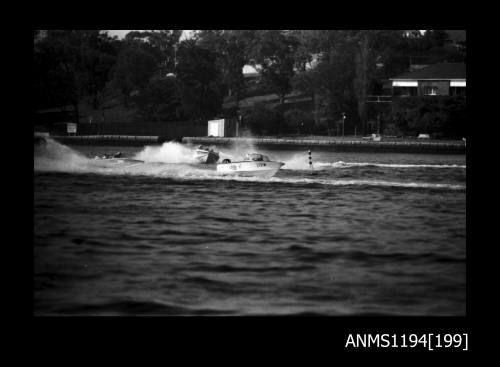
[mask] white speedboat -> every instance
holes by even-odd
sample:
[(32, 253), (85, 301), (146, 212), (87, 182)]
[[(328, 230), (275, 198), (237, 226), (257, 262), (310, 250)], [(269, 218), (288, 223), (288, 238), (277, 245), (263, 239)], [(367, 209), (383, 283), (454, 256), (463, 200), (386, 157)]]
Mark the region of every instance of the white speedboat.
[(196, 150), (194, 154), (194, 158), (199, 162), (205, 164), (216, 164), (219, 159), (219, 154), (212, 149), (206, 146), (200, 145)]
[(228, 159), (224, 159), (221, 164), (217, 164), (217, 171), (225, 175), (230, 175), (246, 177), (252, 177), (269, 178), (275, 175), (284, 164), (285, 163), (274, 161), (270, 161), (268, 157), (264, 155), (256, 153), (249, 153), (245, 155), (244, 160), (240, 161), (232, 162)]

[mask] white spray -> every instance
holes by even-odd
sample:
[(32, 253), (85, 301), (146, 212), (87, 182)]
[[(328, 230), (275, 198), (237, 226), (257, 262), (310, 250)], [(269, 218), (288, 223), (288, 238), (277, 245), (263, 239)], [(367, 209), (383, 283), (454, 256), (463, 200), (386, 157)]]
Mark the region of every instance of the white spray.
[(84, 156), (78, 153), (66, 146), (57, 142), (50, 138), (46, 138), (42, 143), (35, 145), (34, 152), (34, 167), (35, 171), (84, 171), (88, 167), (90, 160)]
[(193, 153), (194, 153), (194, 147), (189, 145), (185, 145), (175, 142), (167, 142), (160, 146), (146, 146), (144, 150), (136, 154), (134, 158), (146, 162), (177, 163), (196, 163)]

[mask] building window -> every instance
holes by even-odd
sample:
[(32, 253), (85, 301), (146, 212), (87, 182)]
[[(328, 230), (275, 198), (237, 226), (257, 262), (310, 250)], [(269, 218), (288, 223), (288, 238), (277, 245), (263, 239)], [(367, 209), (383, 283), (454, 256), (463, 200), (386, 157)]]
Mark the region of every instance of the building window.
[(424, 87), (424, 95), (437, 95), (438, 88), (434, 86), (428, 86)]
[(465, 97), (466, 95), (466, 88), (464, 87), (450, 87), (450, 95), (453, 96), (461, 96)]
[(417, 89), (419, 88), (413, 87), (396, 87), (394, 88), (393, 89), (393, 94), (396, 96), (400, 96), (404, 97), (415, 96), (417, 95)]

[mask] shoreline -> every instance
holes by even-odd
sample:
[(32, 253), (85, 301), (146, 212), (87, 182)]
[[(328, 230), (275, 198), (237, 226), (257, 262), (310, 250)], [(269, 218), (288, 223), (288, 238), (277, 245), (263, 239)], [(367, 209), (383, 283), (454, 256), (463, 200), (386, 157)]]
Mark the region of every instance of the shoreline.
[(331, 137), (325, 136), (303, 137), (259, 137), (255, 138), (229, 137), (180, 137), (175, 140), (160, 136), (105, 135), (77, 135), (71, 136), (49, 135), (54, 139), (63, 143), (94, 145), (104, 144), (109, 145), (124, 145), (139, 146), (159, 144), (170, 141), (194, 144), (223, 145), (240, 144), (271, 147), (275, 146), (280, 148), (315, 147), (322, 149), (337, 151), (388, 152), (417, 153), (439, 153), (466, 154), (466, 142), (457, 140), (431, 140), (425, 141), (409, 139), (383, 137), (382, 141), (375, 141), (354, 137)]
[(388, 152), (421, 153), (443, 153), (466, 154), (466, 144), (462, 141), (418, 141), (406, 140), (395, 138), (390, 138), (379, 141), (366, 140), (362, 138), (341, 138), (323, 137), (301, 138), (240, 138), (206, 137), (182, 137), (182, 143), (217, 145), (228, 145), (238, 143), (260, 146), (300, 147), (317, 147), (323, 149), (338, 151), (357, 151)]

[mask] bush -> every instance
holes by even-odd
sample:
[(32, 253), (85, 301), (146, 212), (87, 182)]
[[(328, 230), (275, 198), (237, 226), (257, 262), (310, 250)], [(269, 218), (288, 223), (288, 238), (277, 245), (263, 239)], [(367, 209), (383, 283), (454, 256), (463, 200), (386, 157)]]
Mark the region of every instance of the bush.
[(390, 127), (403, 133), (409, 135), (417, 135), (421, 133), (426, 133), (438, 138), (444, 137), (453, 138), (460, 138), (466, 136), (465, 130), (466, 110), (466, 99), (462, 97), (435, 96), (437, 97), (425, 97), (403, 98), (395, 100), (392, 106), (392, 110), (389, 116), (389, 124), (386, 129)]
[(238, 118), (239, 116), (239, 109), (235, 107), (229, 107), (227, 108), (223, 108), (221, 112), (221, 116), (224, 118)]
[(397, 124), (393, 123), (387, 123), (383, 129), (382, 133), (383, 135), (398, 136), (404, 135), (404, 133), (398, 128)]
[(265, 95), (271, 94), (275, 93), (274, 92), (269, 86), (264, 83), (260, 81), (259, 81), (247, 86), (247, 87), (242, 90), (241, 97), (242, 99), (247, 98)]
[(335, 124), (335, 122), (326, 118), (320, 118), (318, 124), (315, 124), (313, 129), (313, 133), (319, 135), (327, 135), (329, 136), (333, 134), (333, 128), (332, 128)]
[(176, 83), (174, 79), (169, 78), (163, 79), (152, 80), (141, 93), (131, 99), (137, 104), (139, 116), (142, 120), (150, 121), (169, 121), (183, 119), (181, 102), (178, 95)]
[(281, 132), (283, 125), (283, 116), (278, 109), (267, 106), (262, 103), (253, 105), (253, 107), (243, 111), (242, 118), (243, 126), (249, 128), (253, 133), (263, 135)]
[(284, 112), (284, 119), (286, 127), (287, 132), (294, 133), (306, 134), (311, 132), (314, 125), (314, 119), (312, 118), (312, 114), (302, 110), (294, 108), (295, 109), (290, 109)]

